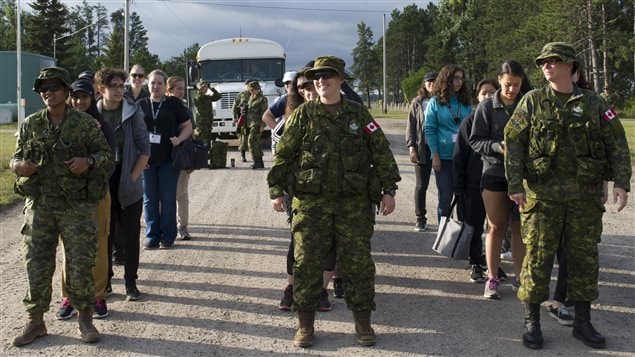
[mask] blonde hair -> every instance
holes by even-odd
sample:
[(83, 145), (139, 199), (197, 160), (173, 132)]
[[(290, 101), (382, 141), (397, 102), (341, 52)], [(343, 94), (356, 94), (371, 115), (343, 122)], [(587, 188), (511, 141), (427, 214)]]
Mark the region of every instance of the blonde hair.
[(177, 76), (169, 76), (171, 77), (167, 78), (166, 85), (167, 89), (170, 90), (174, 88), (178, 82), (184, 82), (185, 84), (185, 80), (183, 77)]

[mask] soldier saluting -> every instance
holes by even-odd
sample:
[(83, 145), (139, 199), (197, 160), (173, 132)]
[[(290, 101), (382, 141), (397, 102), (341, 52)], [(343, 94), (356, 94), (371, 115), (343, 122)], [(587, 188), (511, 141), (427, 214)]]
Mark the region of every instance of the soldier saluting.
[(630, 188), (631, 167), (628, 148), (624, 130), (613, 109), (595, 92), (579, 88), (573, 84), (573, 74), (581, 70), (574, 48), (564, 42), (547, 43), (535, 61), (549, 83), (546, 87), (528, 92), (521, 100), (505, 128), (505, 143), (507, 147), (505, 162), (510, 198), (518, 204), (522, 212), (521, 218), (522, 234), (527, 250), (521, 273), (521, 286), (518, 291), (518, 297), (525, 305), (525, 331), (522, 344), (533, 349), (542, 348), (543, 340), (540, 325), (540, 303), (547, 299), (551, 272), (555, 254), (561, 238), (566, 251), (568, 270), (568, 299), (575, 302), (575, 318), (573, 328), (573, 336), (592, 348), (603, 348), (606, 340), (590, 323), (590, 304), (598, 295), (598, 245), (602, 232), (603, 196), (603, 181), (614, 181), (613, 200), (620, 203), (618, 212), (625, 208)]
[(99, 340), (99, 334), (92, 322), (95, 299), (95, 289), (91, 270), (95, 263), (97, 247), (97, 226), (93, 216), (97, 203), (106, 194), (104, 189), (113, 160), (112, 153), (102, 133), (90, 115), (73, 109), (66, 104), (70, 89), (70, 75), (65, 69), (57, 67), (43, 68), (34, 84), (33, 90), (40, 94), (46, 108), (26, 118), (20, 129), (15, 151), (9, 166), (18, 176), (14, 189), (25, 198), (23, 235), (24, 243), (24, 259), (28, 280), (28, 291), (23, 301), (30, 318), (22, 333), (13, 340), (13, 346), (23, 346), (48, 333), (42, 315), (48, 310), (51, 298), (51, 282), (55, 269), (55, 254), (59, 236), (63, 242), (66, 260), (67, 292), (72, 303), (79, 311), (79, 332), (83, 342), (95, 342)]
[(375, 345), (376, 337), (370, 323), (371, 311), (375, 310), (374, 295), (375, 267), (371, 257), (371, 240), (375, 220), (373, 203), (377, 204), (383, 216), (392, 213), (395, 207), (394, 195), (400, 178), (397, 165), (383, 131), (362, 105), (343, 98), (340, 91), (345, 78), (344, 61), (336, 57), (324, 56), (316, 58), (313, 68), (307, 70), (305, 76), (315, 84), (320, 99), (304, 103), (295, 110), (285, 124), (285, 130), (277, 146), (273, 164), (267, 178), (273, 209), (280, 212), (285, 211), (283, 194), (285, 190), (294, 195), (293, 202), (292, 234), (295, 243), (294, 286), (294, 305), (299, 321), (299, 327), (294, 339), (294, 346), (309, 347), (313, 342), (315, 313), (322, 288), (322, 275), (328, 253), (332, 244), (336, 245), (340, 273), (345, 283), (345, 296), (348, 308), (353, 311), (358, 343), (366, 346)]

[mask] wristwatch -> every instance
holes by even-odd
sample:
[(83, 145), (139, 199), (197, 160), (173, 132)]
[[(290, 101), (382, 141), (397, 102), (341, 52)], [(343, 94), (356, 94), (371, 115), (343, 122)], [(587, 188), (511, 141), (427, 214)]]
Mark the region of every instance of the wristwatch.
[(395, 197), (396, 193), (396, 189), (392, 188), (394, 189), (385, 189), (383, 192), (384, 195), (389, 195), (393, 197)]
[(87, 157), (88, 165), (91, 169), (93, 167), (95, 163), (95, 159), (91, 156), (89, 156)]

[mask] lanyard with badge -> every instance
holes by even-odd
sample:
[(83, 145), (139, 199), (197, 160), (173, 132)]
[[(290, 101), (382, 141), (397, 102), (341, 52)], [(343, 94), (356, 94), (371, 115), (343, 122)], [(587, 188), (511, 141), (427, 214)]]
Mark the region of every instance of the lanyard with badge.
[(157, 121), (160, 110), (162, 105), (164, 101), (164, 97), (162, 97), (160, 102), (159, 103), (157, 108), (155, 112), (154, 105), (152, 99), (150, 99), (151, 110), (152, 114), (153, 120), (154, 131), (150, 133), (149, 134), (150, 143), (155, 144), (160, 144), (161, 140), (161, 134), (157, 133)]
[[(448, 101), (448, 108), (451, 114), (455, 124), (458, 126), (459, 122), (461, 118), (461, 105), (462, 104), (458, 103), (458, 114), (455, 113), (452, 108), (450, 103)], [(453, 133), (455, 134), (452, 134), (452, 142), (456, 142), (458, 134), (457, 133)]]

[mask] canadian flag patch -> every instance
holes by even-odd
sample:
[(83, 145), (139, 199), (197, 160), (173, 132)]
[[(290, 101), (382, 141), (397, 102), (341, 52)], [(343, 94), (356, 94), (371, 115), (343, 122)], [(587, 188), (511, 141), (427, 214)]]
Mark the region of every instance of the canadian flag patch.
[(364, 131), (369, 134), (370, 134), (379, 129), (380, 129), (380, 127), (378, 123), (373, 119), (372, 120), (372, 121), (364, 127)]
[(608, 122), (609, 122), (615, 118), (617, 117), (616, 111), (615, 111), (614, 107), (611, 107), (609, 110), (604, 113), (603, 114), (603, 119)]

